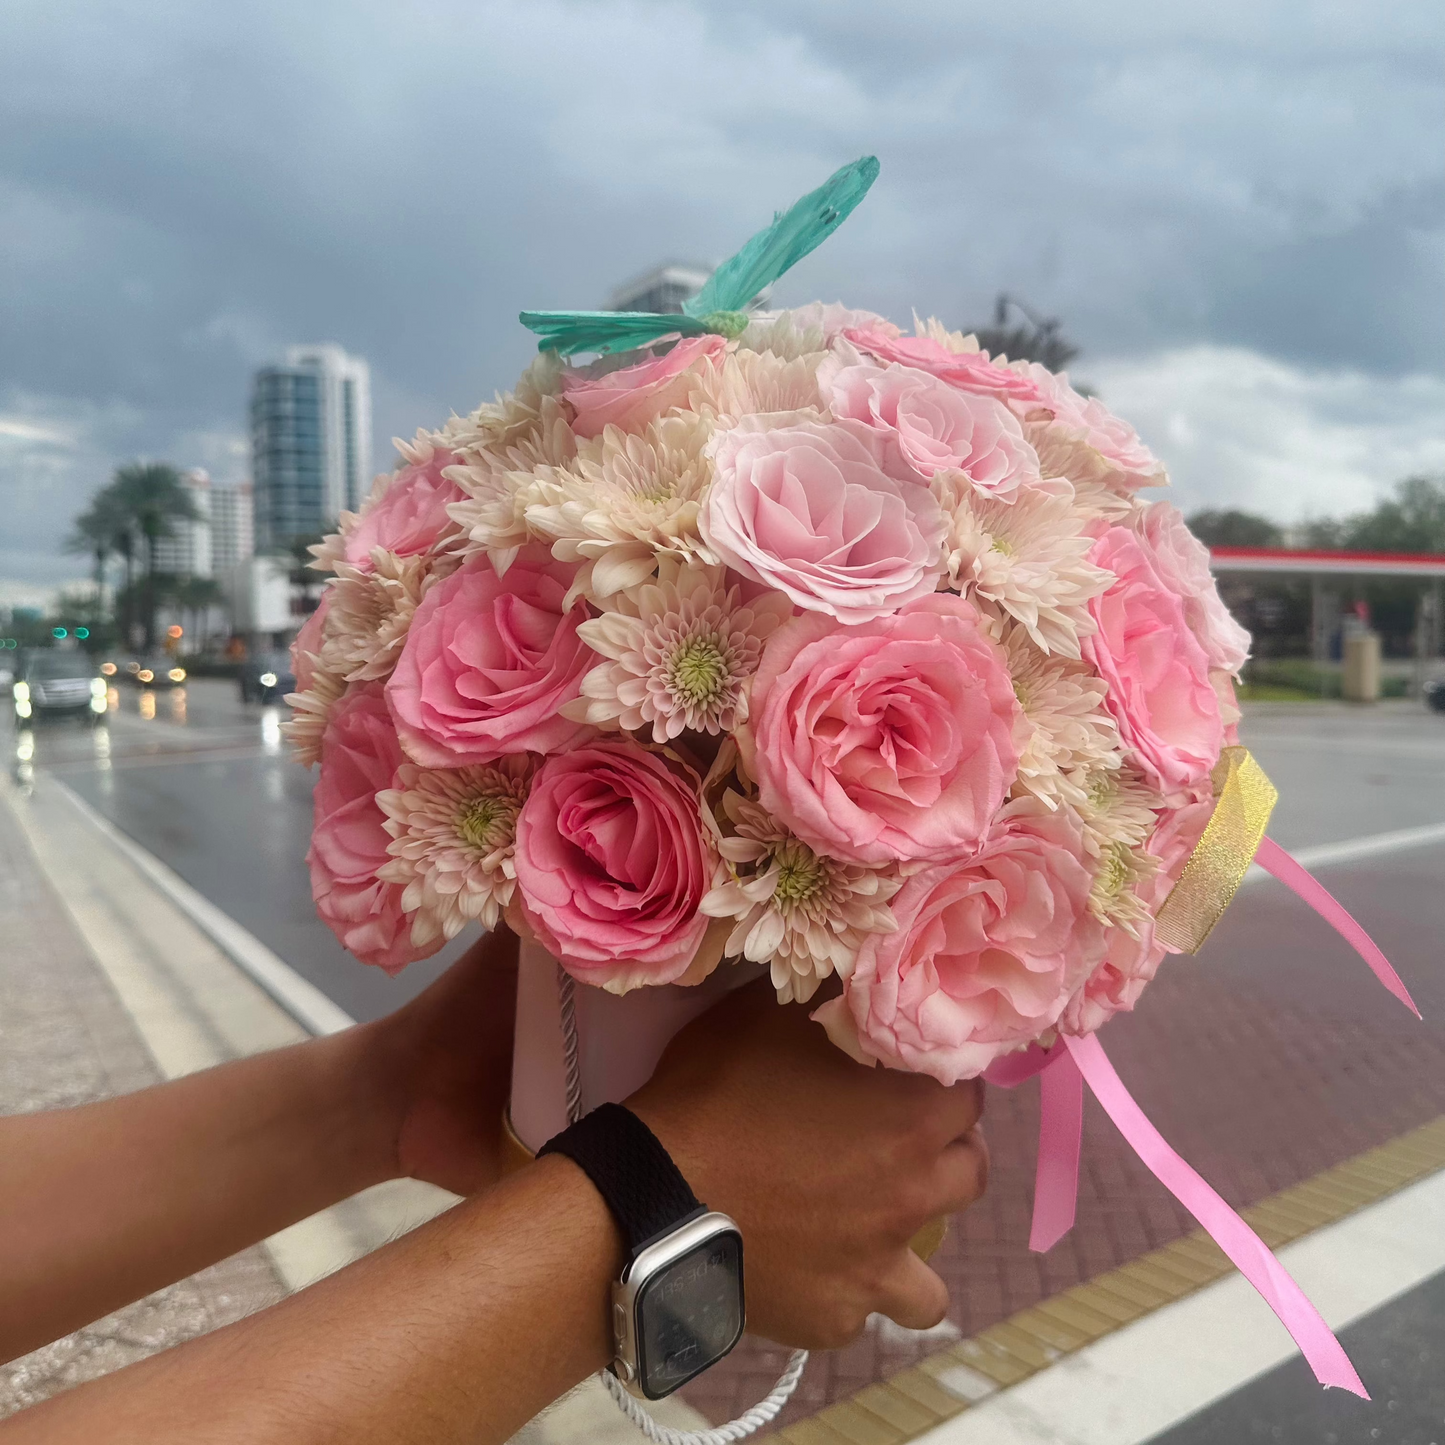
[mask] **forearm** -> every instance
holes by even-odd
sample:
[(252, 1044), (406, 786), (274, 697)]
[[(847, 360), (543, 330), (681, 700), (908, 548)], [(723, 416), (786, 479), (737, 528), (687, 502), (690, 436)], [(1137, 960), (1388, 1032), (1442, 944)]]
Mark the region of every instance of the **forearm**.
[(580, 1171), (564, 1159), (550, 1158), (272, 1309), (27, 1411), (0, 1428), (3, 1445), (104, 1438), (115, 1445), (166, 1445), (203, 1439), (235, 1445), (316, 1445), (337, 1440), (354, 1445), (409, 1445), (504, 1441), (538, 1411), (608, 1359), (608, 1284), (620, 1268), (621, 1244), (602, 1200)]
[(364, 1060), (361, 1030), (228, 1064), (163, 1086), (80, 1108), (0, 1119), (0, 1359), (12, 1358), (203, 1267), (396, 1172), (396, 1120), (384, 1072)]

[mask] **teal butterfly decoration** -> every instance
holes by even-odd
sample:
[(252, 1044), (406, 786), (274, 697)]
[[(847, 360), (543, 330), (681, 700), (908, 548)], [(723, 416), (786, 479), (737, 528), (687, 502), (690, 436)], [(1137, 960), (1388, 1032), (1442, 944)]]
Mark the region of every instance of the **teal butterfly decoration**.
[(523, 311), (520, 322), (541, 337), (539, 349), (570, 355), (580, 352), (610, 353), (645, 346), (666, 336), (716, 334), (731, 338), (741, 334), (750, 320), (745, 308), (751, 300), (831, 235), (864, 197), (879, 173), (879, 160), (868, 155), (839, 170), (821, 186), (798, 201), (717, 268), (699, 293), (684, 304), (684, 313), (543, 311)]

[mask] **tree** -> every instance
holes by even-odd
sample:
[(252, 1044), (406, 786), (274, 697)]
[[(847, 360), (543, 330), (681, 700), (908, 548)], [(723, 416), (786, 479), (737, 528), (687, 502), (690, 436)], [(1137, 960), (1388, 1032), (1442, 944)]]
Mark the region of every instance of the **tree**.
[(146, 568), (142, 596), (142, 618), (146, 651), (155, 646), (155, 617), (157, 605), (155, 563), (156, 544), (162, 538), (172, 535), (176, 522), (200, 520), (200, 513), (178, 470), (170, 464), (137, 462), (118, 468), (110, 488), (115, 494), (117, 503), (131, 520), (135, 531), (144, 539)]
[[(1011, 360), (1023, 359), (1037, 362), (1053, 372), (1062, 371), (1079, 353), (1079, 349), (1062, 336), (1060, 320), (1052, 318), (1038, 318), (1022, 301), (1001, 292), (996, 299), (993, 325), (976, 329), (974, 333), (980, 346), (992, 356), (1005, 355)], [(1023, 317), (1023, 322), (1010, 326), (1008, 320), (1010, 306)]]
[(1445, 479), (1416, 475), (1397, 484), (1394, 497), (1380, 502), (1373, 511), (1351, 518), (1344, 526), (1343, 546), (1353, 550), (1385, 552), (1430, 553), (1445, 552)]
[(202, 577), (186, 577), (175, 588), (174, 600), (186, 619), (186, 635), (192, 639), (187, 651), (204, 653), (208, 642), (208, 629), (204, 629), (198, 624), (206, 619), (211, 608), (222, 604), (225, 595), (219, 583), (212, 578)]
[(134, 536), (131, 521), (113, 487), (106, 487), (94, 494), (88, 508), (75, 519), (72, 532), (65, 544), (66, 551), (91, 555), (94, 560), (94, 577), (100, 602), (104, 604), (107, 565), (112, 555), (120, 554), (125, 561), (126, 585), (130, 585)]
[(1283, 543), (1283, 532), (1276, 524), (1261, 516), (1237, 509), (1206, 509), (1195, 512), (1187, 520), (1187, 524), (1196, 537), (1208, 546), (1280, 547)]

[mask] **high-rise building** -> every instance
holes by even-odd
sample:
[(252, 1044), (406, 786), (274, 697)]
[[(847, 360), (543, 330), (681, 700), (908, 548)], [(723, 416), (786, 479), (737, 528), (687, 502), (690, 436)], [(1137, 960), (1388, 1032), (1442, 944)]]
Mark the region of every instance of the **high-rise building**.
[(262, 552), (285, 546), (294, 538), (318, 533), (332, 528), (341, 510), (358, 508), (371, 483), (371, 413), (368, 363), (330, 344), (288, 347), (283, 364), (262, 368), (255, 374), (251, 406), (255, 547)]
[(211, 555), (213, 570), (218, 575), (254, 554), (253, 488), (249, 480), (230, 487), (212, 486), (210, 499)]
[(194, 520), (178, 520), (171, 523), (171, 534), (157, 538), (154, 544), (154, 570), (159, 573), (190, 577), (207, 578), (212, 576), (214, 567), (211, 526), (213, 493), (209, 475), (204, 469), (194, 468), (181, 474), (181, 479), (195, 504), (198, 517)]
[(614, 311), (638, 311), (656, 313), (681, 313), (685, 302), (698, 293), (709, 278), (712, 268), (695, 263), (666, 263), (653, 268), (616, 288), (607, 300), (606, 309)]
[[(700, 263), (670, 262), (659, 265), (616, 288), (607, 299), (605, 309), (613, 311), (636, 311), (666, 314), (681, 313), (686, 303), (699, 293), (712, 274), (713, 267)], [(766, 306), (772, 289), (767, 286), (747, 303), (750, 310)]]

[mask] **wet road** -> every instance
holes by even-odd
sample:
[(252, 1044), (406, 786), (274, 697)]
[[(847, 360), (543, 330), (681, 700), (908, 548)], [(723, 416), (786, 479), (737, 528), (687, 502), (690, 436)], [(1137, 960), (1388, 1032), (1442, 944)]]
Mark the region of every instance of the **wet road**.
[(311, 823), (311, 792), (314, 776), (287, 758), (279, 727), (286, 708), (241, 704), (234, 682), (201, 678), (171, 691), (149, 692), (128, 686), (111, 691), (112, 710), (100, 728), (59, 719), (9, 736), (15, 769), (42, 767), (56, 776), (235, 919), (354, 1017), (368, 1019), (387, 1012), (427, 986), (465, 945), (461, 940), (442, 954), (410, 967), (394, 980), (347, 955), (314, 913), (305, 861)]
[[(312, 775), (287, 759), (279, 729), (285, 708), (241, 704), (233, 682), (200, 678), (170, 692), (114, 688), (106, 724), (92, 731), (80, 723), (51, 722), (10, 735), (15, 769), (44, 768), (54, 773), (356, 1017), (373, 1018), (423, 988), (459, 950), (413, 965), (394, 981), (348, 957), (314, 915), (304, 861), (310, 828)], [(1308, 846), (1445, 821), (1445, 719), (1410, 704), (1385, 704), (1369, 710), (1326, 704), (1256, 706), (1245, 721), (1244, 736), (1279, 788), (1282, 797), (1270, 832), (1288, 848)]]

